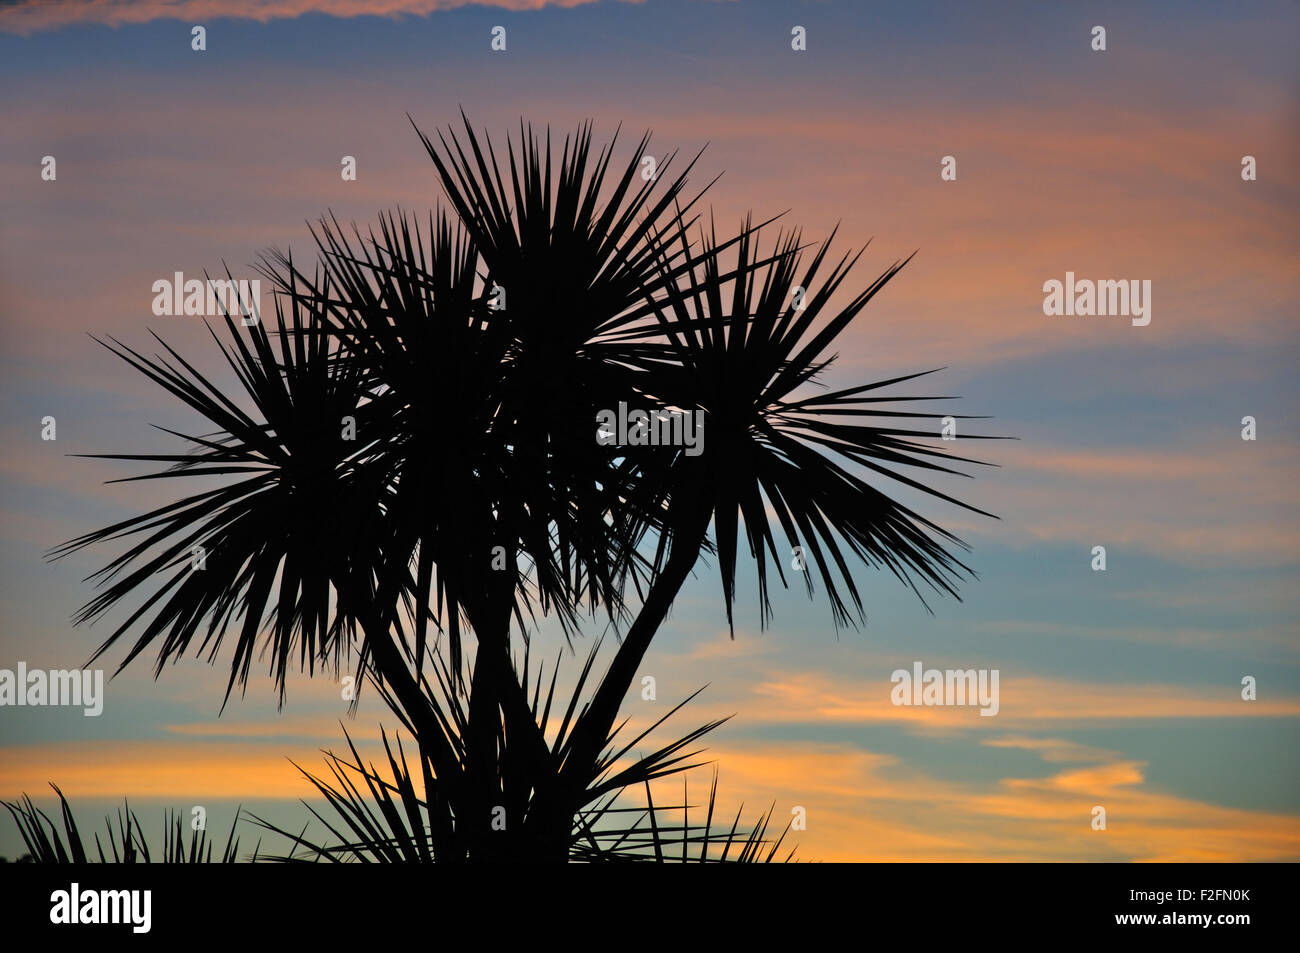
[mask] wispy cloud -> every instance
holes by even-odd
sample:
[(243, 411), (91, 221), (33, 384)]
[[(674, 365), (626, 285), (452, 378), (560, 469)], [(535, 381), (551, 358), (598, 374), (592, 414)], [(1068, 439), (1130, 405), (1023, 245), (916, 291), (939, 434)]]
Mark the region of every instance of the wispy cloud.
[(24, 792), (35, 796), (48, 790), (48, 782), (56, 782), (70, 799), (140, 797), (191, 798), (201, 804), (203, 798), (302, 797), (310, 791), (288, 758), (313, 771), (321, 760), (313, 747), (281, 744), (254, 745), (230, 743), (103, 741), (90, 746), (81, 741), (0, 749), (0, 797), (11, 799)]
[[(1240, 699), (1240, 686), (1234, 683), (1215, 686), (1083, 682), (1001, 671), (999, 684), (1000, 708), (996, 717), (982, 717), (976, 708), (955, 706), (896, 706), (891, 702), (888, 670), (873, 681), (808, 672), (773, 675), (747, 690), (755, 696), (746, 707), (745, 725), (896, 723), (924, 732), (994, 732), (1010, 727), (1037, 728), (1044, 722), (1076, 726), (1099, 721), (1128, 721), (1152, 719), (1300, 717), (1300, 697), (1285, 697), (1247, 702)], [(712, 691), (692, 707), (696, 718), (705, 710), (728, 715), (738, 699), (709, 701)], [(929, 661), (927, 668), (969, 668)], [(731, 690), (744, 694), (745, 689), (732, 685)]]
[(1007, 736), (1009, 737), (982, 740), (981, 744), (989, 747), (1017, 749), (1035, 752), (1046, 762), (1104, 762), (1112, 760), (1117, 757), (1115, 753), (1076, 742), (1055, 738), (1039, 738), (1020, 736)]
[[(778, 830), (802, 807), (808, 829), (788, 835), (801, 857), (830, 861), (1051, 861), (1074, 860), (1139, 861), (1286, 861), (1300, 858), (1300, 819), (1292, 815), (1228, 808), (1151, 789), (1141, 762), (1121, 759), (1064, 769), (1041, 778), (1008, 777), (988, 782), (940, 780), (893, 757), (830, 744), (778, 745), (766, 743), (761, 746), (721, 745), (709, 752), (718, 759), (723, 817), (730, 818), (740, 805), (734, 792), (743, 792), (748, 806), (772, 804)], [(1045, 761), (1101, 760), (1096, 751), (1053, 740), (1037, 749)], [(1091, 824), (1095, 806), (1107, 809), (1107, 829), (1093, 830)]]
[(513, 11), (534, 10), (549, 6), (576, 7), (596, 0), (154, 0), (147, 2), (132, 0), (19, 0), (15, 4), (0, 8), (0, 31), (23, 35), (72, 25), (93, 24), (117, 27), (146, 23), (161, 19), (181, 20), (198, 23), (220, 18), (241, 18), (264, 22), (297, 17), (309, 13), (319, 13), (337, 17), (423, 15), (473, 4)]
[(1161, 446), (1157, 444), (1080, 449), (1030, 438), (994, 448), (988, 455), (1002, 466), (994, 479), (980, 480), (978, 503), (1003, 517), (999, 523), (968, 521), (961, 531), (1016, 546), (1066, 542), (1078, 545), (1085, 556), (1095, 544), (1108, 546), (1108, 562), (1128, 548), (1180, 563), (1219, 565), (1228, 556), (1238, 564), (1277, 565), (1300, 561), (1300, 529), (1293, 517), (1300, 505), (1300, 490), (1290, 476), (1300, 465), (1300, 448), (1275, 437), (1253, 442), (1240, 440), (1240, 414), (1226, 413), (1212, 424), (1218, 434), (1193, 446)]

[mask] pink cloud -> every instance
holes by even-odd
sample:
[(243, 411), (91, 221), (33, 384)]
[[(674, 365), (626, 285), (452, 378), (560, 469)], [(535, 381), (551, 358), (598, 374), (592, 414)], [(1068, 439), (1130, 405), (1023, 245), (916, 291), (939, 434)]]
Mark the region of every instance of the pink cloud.
[(497, 7), (510, 11), (534, 10), (549, 6), (572, 7), (589, 3), (595, 0), (153, 0), (149, 2), (127, 2), (108, 0), (63, 0), (53, 3), (36, 0), (20, 0), (15, 5), (0, 8), (0, 31), (23, 35), (72, 25), (97, 24), (118, 27), (145, 23), (160, 19), (174, 19), (198, 23), (217, 18), (244, 18), (264, 23), (276, 19), (289, 19), (309, 13), (321, 13), (337, 17), (423, 15), (473, 4)]

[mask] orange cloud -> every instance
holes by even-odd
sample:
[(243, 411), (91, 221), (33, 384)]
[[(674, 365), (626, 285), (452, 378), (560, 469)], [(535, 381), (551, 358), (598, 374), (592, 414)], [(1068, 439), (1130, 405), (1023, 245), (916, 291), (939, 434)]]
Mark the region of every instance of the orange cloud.
[(1028, 439), (994, 448), (987, 454), (1002, 467), (995, 480), (983, 481), (971, 501), (1002, 516), (1001, 522), (964, 521), (959, 532), (997, 538), (1003, 544), (1028, 545), (1040, 541), (1072, 541), (1087, 557), (1093, 545), (1106, 545), (1112, 562), (1121, 546), (1178, 562), (1219, 565), (1226, 556), (1256, 564), (1287, 564), (1300, 560), (1300, 529), (1293, 517), (1300, 505), (1300, 490), (1290, 476), (1300, 464), (1300, 447), (1275, 440), (1248, 442), (1239, 439), (1240, 417), (1228, 414), (1219, 422), (1217, 438), (1192, 446), (1149, 446), (1080, 450)]
[[(1083, 682), (1001, 670), (999, 682), (999, 713), (983, 717), (976, 706), (893, 705), (889, 675), (897, 666), (897, 655), (886, 658), (877, 654), (868, 663), (859, 658), (859, 674), (835, 676), (814, 672), (790, 673), (776, 671), (757, 660), (737, 660), (676, 719), (676, 723), (697, 722), (738, 714), (746, 728), (760, 730), (764, 725), (895, 724), (919, 734), (950, 736), (973, 732), (989, 737), (1009, 731), (1034, 731), (1048, 722), (1060, 728), (1109, 721), (1198, 718), (1300, 718), (1300, 698), (1286, 696), (1248, 701), (1240, 699), (1241, 686), (1235, 683), (1208, 686), (1149, 683)], [(667, 685), (697, 685), (722, 667), (722, 663), (689, 666), (692, 656), (658, 658), (650, 670), (658, 673), (661, 694)], [(628, 704), (629, 734), (647, 727), (660, 712), (634, 701)], [(924, 667), (940, 669), (981, 667), (974, 664), (926, 657)], [(1044, 760), (1057, 760), (1067, 749), (1043, 743)], [(876, 677), (863, 676), (861, 664), (876, 666)], [(1004, 738), (998, 746), (1014, 746)]]
[[(1255, 151), (1293, 163), (1298, 149), (1280, 117), (1249, 113), (1200, 115), (1194, 123), (1177, 111), (1125, 113), (1072, 100), (1068, 111), (1052, 105), (911, 101), (895, 104), (839, 103), (822, 97), (821, 112), (744, 111), (635, 114), (656, 130), (656, 141), (711, 143), (705, 159), (728, 170), (715, 195), (721, 223), (740, 216), (751, 201), (765, 214), (792, 207), (791, 220), (808, 225), (808, 238), (824, 235), (839, 221), (841, 241), (858, 246), (874, 234), (873, 252), (859, 267), (863, 276), (916, 249), (919, 254), (874, 302), (848, 335), (857, 339), (844, 360), (872, 364), (872, 355), (886, 355), (891, 366), (935, 366), (935, 355), (960, 350), (962, 367), (1047, 353), (1113, 347), (1170, 347), (1198, 339), (1263, 342), (1294, 339), (1289, 306), (1299, 288), (1294, 263), (1300, 243), (1287, 209), (1294, 200), (1294, 186), (1284, 183), (1253, 191), (1241, 187), (1239, 159), (1224, 143), (1251, 142)], [(1081, 277), (1139, 277), (1153, 280), (1153, 319), (1150, 327), (1134, 328), (1123, 318), (1047, 318), (1042, 312), (1042, 282), (1069, 269)], [(957, 155), (958, 181), (940, 182), (939, 159), (948, 152)], [(773, 194), (772, 177), (799, 186)], [(609, 103), (613, 115), (629, 116), (629, 107)], [(828, 169), (828, 155), (844, 160)], [(759, 169), (749, 156), (765, 157)]]
[[(975, 708), (931, 706), (893, 706), (884, 674), (873, 686), (837, 681), (814, 673), (797, 674), (764, 682), (753, 689), (763, 702), (747, 715), (747, 721), (796, 722), (901, 722), (929, 728), (1003, 729), (1010, 724), (1033, 725), (1049, 720), (1060, 723), (1159, 718), (1250, 717), (1300, 717), (1300, 699), (1290, 698), (1248, 702), (1239, 699), (1239, 686), (1180, 686), (1155, 684), (1089, 683), (1014, 674), (1003, 671), (1000, 678), (1000, 710), (995, 717), (980, 716)], [(969, 667), (927, 662), (927, 668)]]
[(36, 797), (48, 791), (47, 782), (56, 782), (74, 804), (78, 798), (159, 798), (200, 799), (296, 798), (308, 795), (311, 790), (287, 758), (312, 771), (321, 762), (317, 749), (307, 747), (263, 746), (232, 743), (212, 743), (107, 741), (90, 744), (80, 741), (0, 748), (0, 797), (11, 800), (24, 792)]
[[(796, 857), (829, 861), (1002, 861), (1039, 860), (1255, 861), (1300, 859), (1300, 818), (1289, 814), (1222, 807), (1150, 788), (1141, 761), (1059, 738), (1008, 735), (984, 740), (985, 746), (1028, 750), (1063, 768), (1044, 777), (962, 781), (936, 778), (894, 756), (832, 743), (723, 742), (711, 745), (706, 756), (720, 767), (719, 799), (714, 826), (727, 827), (739, 809), (744, 827), (772, 804), (775, 835), (800, 807), (808, 829), (790, 833), (785, 847), (798, 846)], [(48, 780), (55, 780), (72, 800), (157, 798), (190, 805), (208, 799), (250, 800), (312, 798), (314, 791), (287, 759), (317, 773), (323, 766), (319, 751), (301, 744), (195, 741), (64, 743), (0, 748), (0, 797), (11, 799), (23, 792), (42, 797)], [(702, 806), (708, 781), (707, 772), (688, 775), (688, 804)], [(657, 804), (680, 804), (681, 778), (656, 784)], [(366, 761), (381, 757), (372, 733), (354, 733)], [(258, 724), (227, 725), (227, 733), (258, 739), (267, 734)], [(1091, 829), (1095, 806), (1106, 808), (1107, 830)], [(301, 734), (316, 727), (314, 721), (287, 726)]]
[(1010, 736), (1004, 738), (983, 740), (981, 744), (991, 747), (1018, 749), (1036, 752), (1046, 762), (1097, 762), (1106, 761), (1116, 757), (1115, 753), (1063, 739)]
[[(1300, 858), (1300, 819), (1293, 815), (1227, 808), (1146, 789), (1141, 762), (1119, 760), (1102, 765), (1063, 771), (1042, 779), (1009, 778), (989, 783), (952, 783), (906, 770), (894, 758), (832, 745), (764, 746), (760, 752), (753, 746), (721, 746), (711, 750), (719, 765), (719, 812), (729, 825), (744, 796), (743, 822), (750, 822), (757, 810), (772, 806), (777, 834), (801, 807), (807, 818), (807, 830), (790, 833), (779, 857), (798, 844), (797, 858), (830, 861), (1292, 861)], [(1091, 829), (1094, 806), (1107, 808), (1107, 830)], [(697, 788), (691, 803), (701, 802)], [(667, 784), (663, 797), (675, 790)]]
[[(569, 103), (528, 107), (539, 120), (565, 125), (569, 116), (596, 115), (602, 141), (622, 119), (626, 129), (654, 128), (653, 151), (707, 149), (693, 179), (697, 185), (726, 170), (708, 196), (722, 226), (738, 221), (751, 206), (762, 216), (790, 208), (787, 225), (804, 224), (809, 241), (825, 236), (838, 221), (841, 248), (878, 238), (841, 295), (844, 301), (888, 262), (918, 249), (919, 254), (846, 333), (841, 363), (846, 371), (933, 367), (958, 352), (963, 369), (1050, 354), (1117, 348), (1163, 349), (1196, 343), (1283, 346), (1296, 342), (1289, 308), (1300, 286), (1295, 266), (1300, 240), (1286, 211), (1295, 204), (1295, 186), (1277, 181), (1244, 184), (1225, 142), (1245, 142), (1281, 169), (1300, 159), (1280, 117), (1241, 112), (1188, 115), (1177, 111), (1123, 112), (1081, 104), (996, 106), (944, 100), (846, 104), (818, 93), (817, 105), (718, 106), (706, 100), (664, 108), (660, 89), (592, 89), (579, 111)], [(98, 201), (124, 230), (148, 209), (157, 246), (131, 245), (136, 261), (114, 268), (55, 316), (36, 295), (15, 311), (82, 326), (81, 307), (144, 321), (153, 267), (137, 271), (140, 252), (164, 260), (193, 245), (201, 267), (228, 252), (237, 262), (251, 254), (250, 234), (260, 243), (305, 237), (300, 222), (338, 201), (336, 168), (324, 161), (286, 178), (274, 154), (233, 159), (200, 136), (193, 154), (107, 156), (99, 166), (102, 179), (120, 183), (111, 195), (94, 192), (100, 180), (69, 180), (59, 191), (68, 202)], [(379, 124), (369, 106), (379, 88), (359, 80), (326, 102), (293, 104), (295, 120), (303, 129), (337, 127), (342, 116), (367, 143), (367, 172), (347, 193), (361, 207), (432, 204), (427, 163), (408, 128)], [(1081, 277), (1151, 278), (1154, 314), (1150, 327), (1132, 328), (1124, 318), (1049, 318), (1042, 314), (1042, 283), (1070, 269)], [(75, 124), (79, 136), (141, 139), (187, 121), (185, 102), (150, 102), (148, 108), (46, 110), (19, 106), (13, 125), (40, 142)], [(228, 106), (210, 106), (211, 129), (239, 127), (250, 140), (279, 137), (287, 103), (234, 81)], [(194, 224), (168, 211), (182, 203), (157, 185), (237, 181), (240, 214)], [(938, 129), (958, 153), (959, 181), (940, 182)], [(1159, 362), (1142, 386), (1160, 390), (1174, 380), (1198, 380), (1183, 363), (1168, 371)], [(46, 201), (39, 178), (17, 172), (17, 197)], [(425, 126), (455, 119), (454, 106), (415, 117)], [(99, 244), (76, 267), (91, 269), (107, 261)], [(400, 89), (420, 80), (398, 71), (388, 84)], [(44, 240), (39, 231), (15, 247), (15, 255)], [(43, 346), (22, 337), (24, 352)]]

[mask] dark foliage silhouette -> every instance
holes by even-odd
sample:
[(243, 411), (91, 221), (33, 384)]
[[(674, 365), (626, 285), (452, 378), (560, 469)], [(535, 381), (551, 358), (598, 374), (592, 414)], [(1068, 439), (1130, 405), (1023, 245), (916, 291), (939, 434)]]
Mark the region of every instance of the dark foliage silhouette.
[[(95, 832), (93, 854), (83, 839), (68, 802), (60, 788), (51, 784), (60, 801), (61, 832), (53, 820), (25, 796), (17, 802), (1, 802), (16, 823), (28, 852), (25, 862), (44, 863), (87, 863), (97, 857), (100, 863), (151, 863), (154, 858), (137, 815), (126, 805), (118, 813), (115, 827), (111, 820), (106, 822), (103, 839)], [(163, 847), (158, 863), (213, 863), (213, 842), (209, 841), (205, 829), (191, 830), (187, 843), (180, 813), (165, 818)], [(237, 859), (239, 840), (234, 836), (239, 819), (238, 813), (217, 863), (233, 863)], [(255, 860), (261, 842), (252, 854)]]
[[(91, 622), (129, 598), (144, 600), (100, 645), (96, 657), (141, 625), (121, 665), (155, 648), (157, 671), (191, 649), (215, 659), (229, 632), (235, 632), (227, 693), (246, 684), (260, 643), (283, 704), (290, 669), (340, 671), (345, 658), (368, 676), (417, 742), (422, 797), (417, 799), (404, 756), (389, 757), (390, 782), (356, 760), (333, 762), (335, 784), (312, 780), (346, 824), (334, 849), (298, 842), (318, 858), (368, 842), (372, 859), (597, 859), (600, 843), (662, 859), (665, 837), (653, 834), (663, 809), (646, 814), (652, 833), (597, 838), (595, 821), (615, 817), (606, 799), (678, 770), (706, 726), (640, 760), (616, 740), (618, 712), (655, 635), (702, 555), (717, 562), (726, 619), (732, 624), (742, 535), (757, 580), (760, 623), (770, 621), (770, 571), (785, 586), (784, 554), (798, 546), (809, 555), (804, 586), (823, 589), (836, 627), (864, 621), (855, 565), (887, 569), (914, 590), (952, 595), (969, 570), (953, 553), (962, 541), (887, 494), (889, 482), (973, 510), (922, 480), (969, 461), (936, 445), (938, 418), (911, 402), (947, 399), (893, 393), (923, 373), (829, 391), (823, 384), (841, 334), (907, 262), (896, 262), (856, 294), (843, 288), (860, 252), (831, 255), (832, 238), (815, 247), (752, 218), (725, 239), (697, 213), (701, 198), (669, 155), (648, 182), (640, 175), (648, 134), (621, 168), (612, 164), (616, 141), (594, 152), (588, 124), (558, 147), (523, 124), (502, 155), (465, 120), (462, 133), (420, 134), (451, 208), (424, 222), (397, 211), (364, 234), (327, 217), (312, 230), (318, 255), (305, 269), (288, 252), (268, 252), (259, 269), (274, 287), (274, 314), (248, 328), (228, 315), (215, 339), (241, 390), (226, 392), (160, 340), (164, 353), (150, 357), (115, 340), (105, 345), (204, 419), (185, 451), (101, 456), (166, 466), (136, 479), (218, 478), (219, 485), (70, 541), (52, 552), (57, 558), (114, 539), (129, 546), (94, 576), (101, 588), (75, 618)], [(596, 623), (620, 634), (607, 668), (586, 697), (594, 651), (561, 718), (517, 654), (543, 619), (554, 619), (571, 640)], [(613, 446), (595, 439), (597, 414), (620, 405), (704, 411), (703, 452), (670, 446)], [(369, 821), (349, 773), (363, 779), (384, 824)], [(683, 822), (676, 831), (706, 854), (711, 834)], [(191, 568), (195, 546), (205, 554), (205, 569)], [(491, 820), (504, 807), (506, 836)], [(740, 852), (756, 858), (762, 836)]]

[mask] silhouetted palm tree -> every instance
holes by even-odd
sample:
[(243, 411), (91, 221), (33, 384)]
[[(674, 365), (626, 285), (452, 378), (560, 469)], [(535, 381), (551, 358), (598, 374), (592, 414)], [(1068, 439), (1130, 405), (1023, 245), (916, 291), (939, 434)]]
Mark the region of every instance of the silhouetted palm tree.
[[(210, 421), (217, 433), (194, 435), (188, 453), (110, 456), (171, 464), (170, 469), (138, 479), (218, 475), (222, 485), (72, 541), (58, 555), (111, 538), (133, 538), (133, 545), (98, 574), (106, 588), (77, 615), (89, 621), (158, 580), (143, 604), (99, 648), (101, 654), (142, 618), (148, 620), (122, 665), (159, 639), (158, 669), (195, 642), (213, 658), (231, 621), (240, 620), (228, 689), (245, 684), (259, 635), (265, 633), (282, 702), (288, 667), (339, 662), (352, 647), (418, 740), (424, 761), (433, 853), (449, 858), (570, 857), (578, 818), (607, 780), (618, 709), (658, 628), (702, 552), (716, 552), (728, 620), (732, 614), (740, 519), (757, 574), (762, 621), (768, 621), (768, 566), (785, 582), (773, 529), (812, 556), (804, 582), (822, 581), (837, 625), (859, 621), (863, 609), (849, 559), (888, 568), (905, 581), (949, 593), (967, 568), (948, 552), (961, 541), (895, 501), (866, 478), (874, 474), (955, 503), (897, 468), (952, 472), (936, 459), (963, 460), (921, 442), (938, 434), (903, 424), (945, 415), (880, 407), (908, 399), (878, 392), (919, 375), (818, 394), (812, 389), (831, 362), (830, 345), (903, 263), (895, 264), (840, 309), (830, 303), (858, 256), (827, 266), (828, 241), (805, 267), (797, 232), (759, 252), (763, 223), (720, 241), (713, 230), (692, 241), (700, 195), (685, 196), (686, 170), (670, 179), (671, 155), (648, 181), (639, 174), (649, 138), (643, 137), (621, 174), (609, 175), (613, 143), (593, 157), (589, 125), (567, 140), (558, 158), (529, 128), (507, 147), (507, 171), (465, 120), (465, 137), (422, 137), (458, 221), (439, 214), (423, 229), (406, 215), (381, 216), (378, 232), (348, 234), (330, 218), (315, 231), (320, 258), (308, 274), (287, 254), (271, 253), (261, 267), (276, 289), (273, 333), (225, 319), (231, 344), (221, 346), (255, 412), (251, 416), (173, 351), (152, 359), (113, 341), (109, 347)], [(557, 736), (513, 664), (511, 632), (541, 615), (555, 616), (570, 636), (598, 612), (625, 633), (589, 704), (573, 703)], [(596, 415), (621, 405), (705, 411), (704, 447), (698, 457), (672, 446), (611, 446), (595, 438)], [(447, 641), (443, 692), (435, 692), (425, 676), (429, 622)], [(513, 835), (503, 839), (491, 824), (493, 809), (505, 805)], [(622, 788), (655, 775), (652, 763), (618, 777)], [(464, 631), (476, 638), (473, 665), (461, 656)]]

